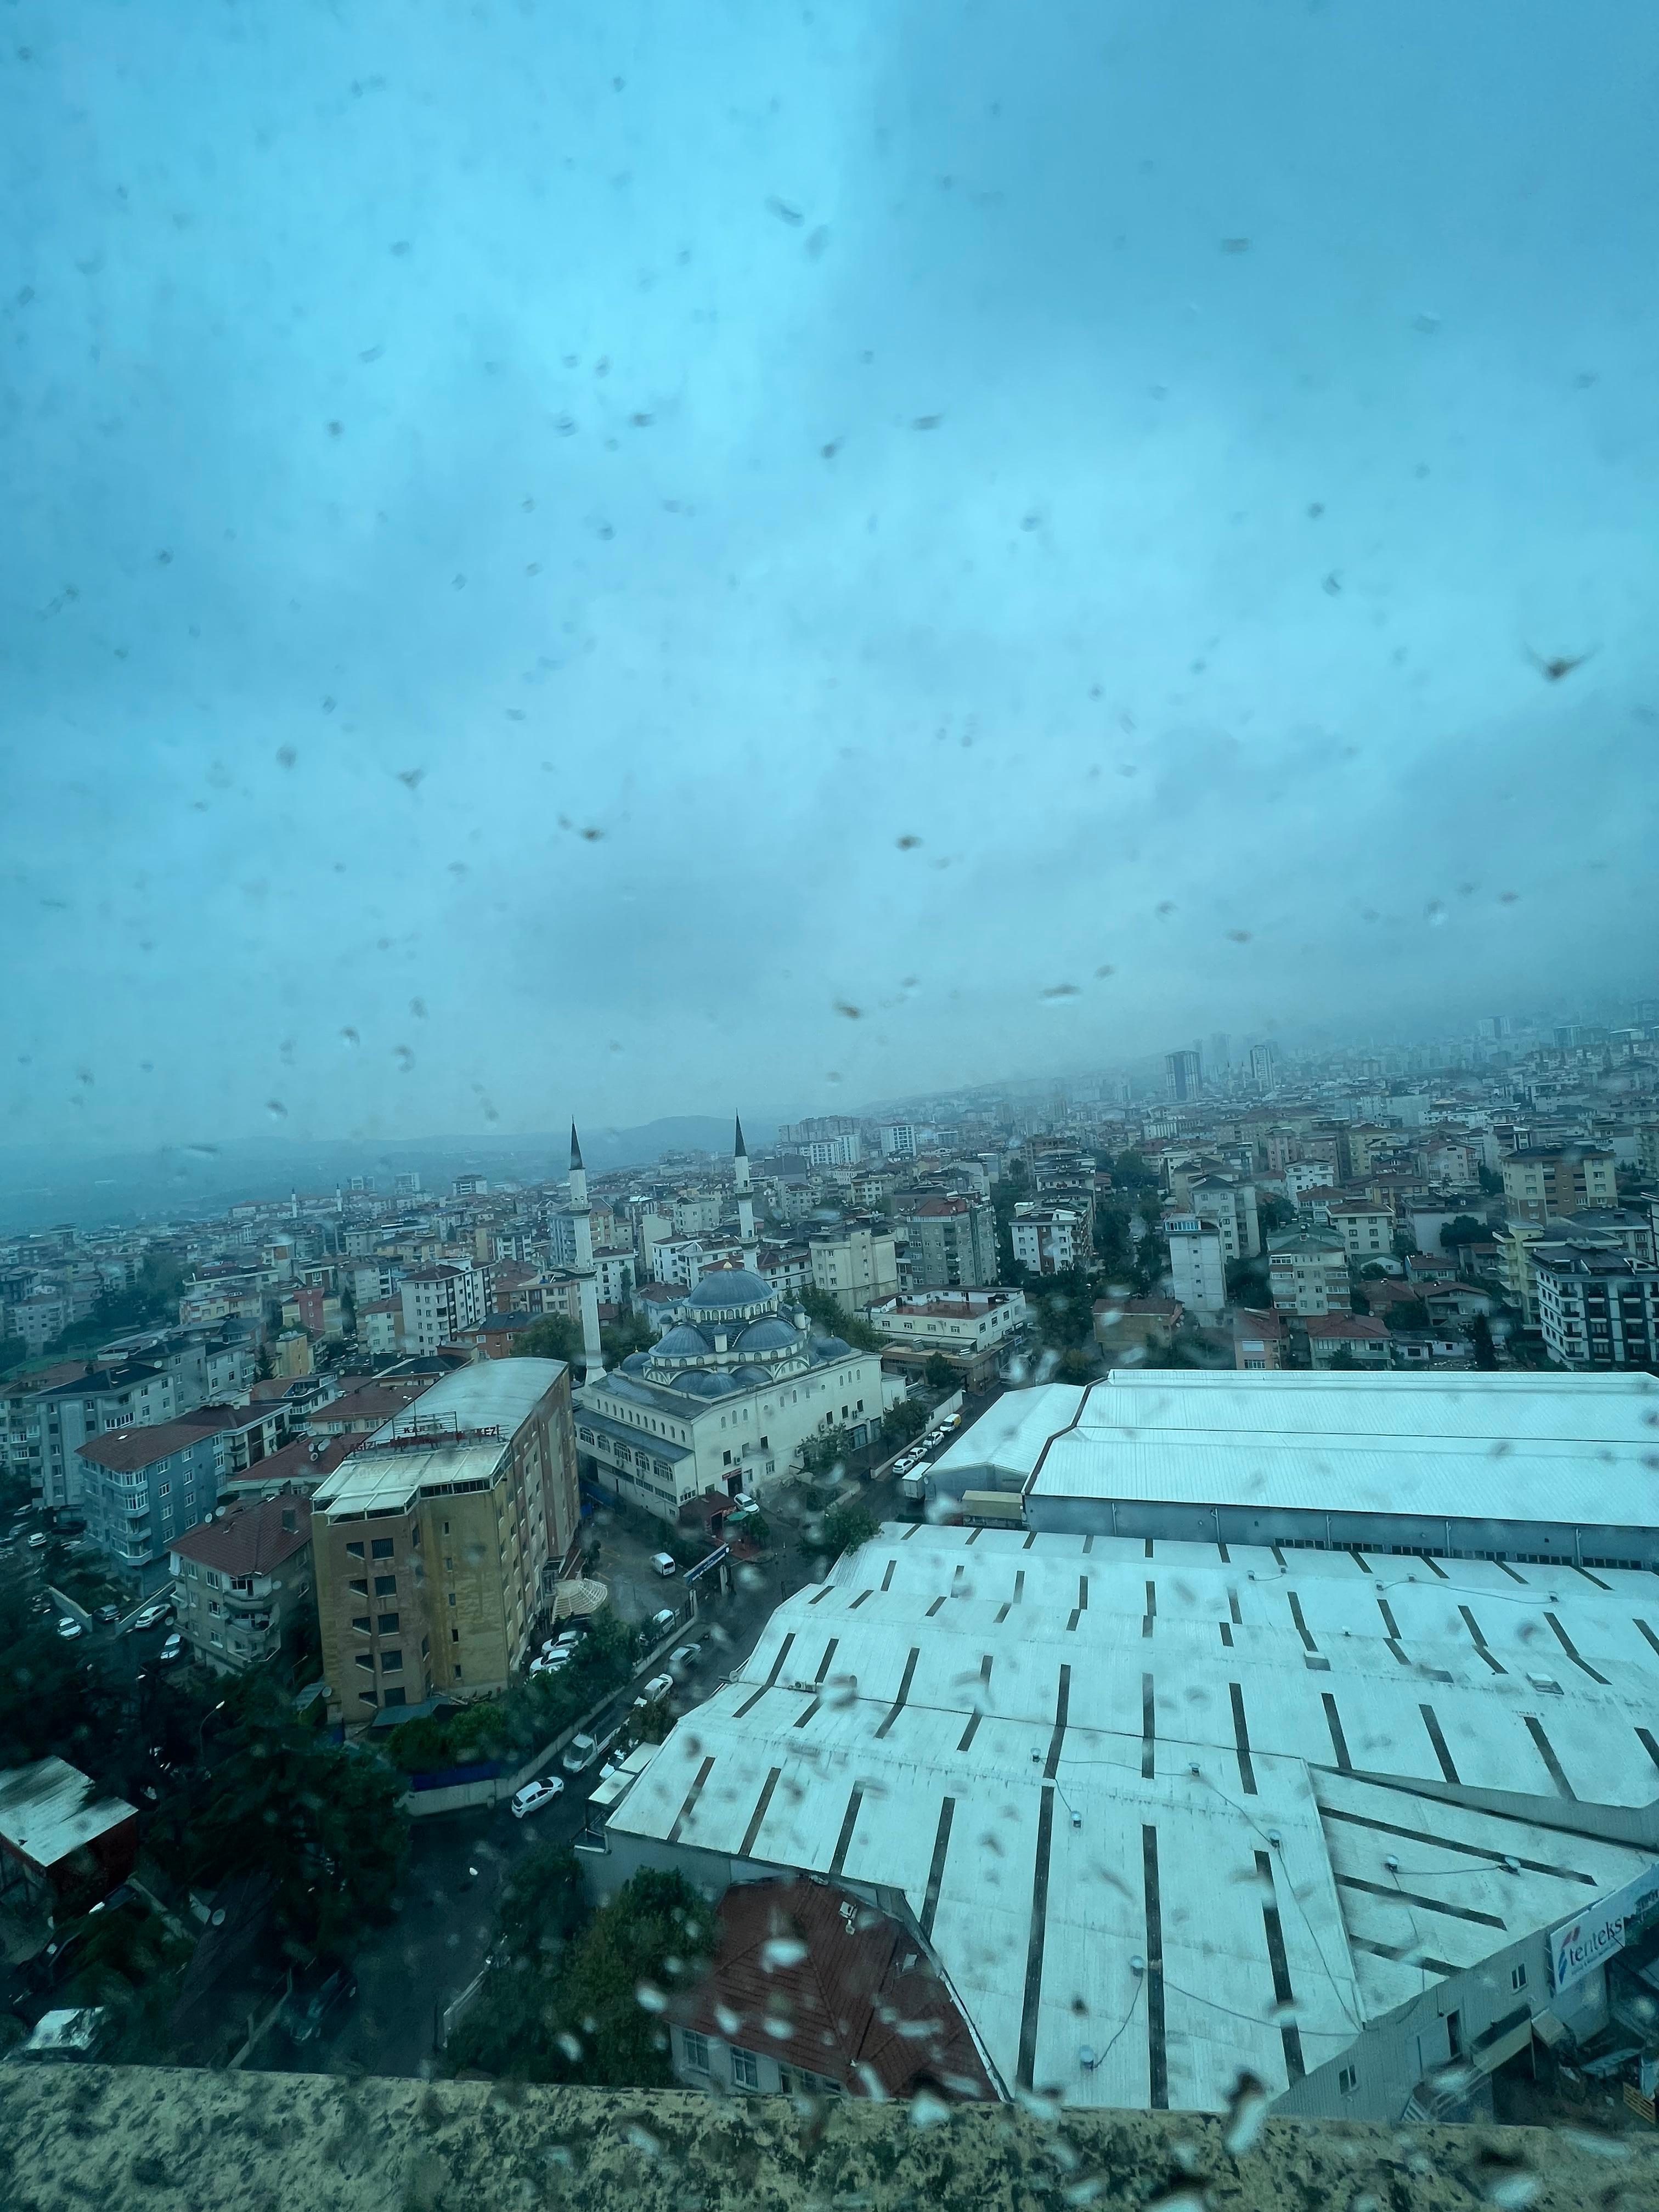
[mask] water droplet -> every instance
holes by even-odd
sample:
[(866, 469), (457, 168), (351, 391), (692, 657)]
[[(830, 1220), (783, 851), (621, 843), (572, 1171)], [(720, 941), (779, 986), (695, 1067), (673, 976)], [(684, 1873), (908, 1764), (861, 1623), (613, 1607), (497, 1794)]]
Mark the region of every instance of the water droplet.
[(911, 2124), (917, 2129), (931, 2128), (950, 2118), (950, 2107), (938, 2096), (925, 2089), (918, 2092), (910, 2100), (909, 2117)]
[(266, 1102), (266, 1110), (273, 1118), (279, 1119), (287, 1118), (287, 1108), (282, 1101), (273, 1098)]
[(635, 1991), (636, 2001), (642, 2009), (659, 2014), (665, 2009), (667, 2000), (664, 1992), (652, 1983), (643, 1980), (637, 1984)]
[(1224, 2142), (1227, 2152), (1237, 2158), (1253, 2149), (1261, 2134), (1269, 2102), (1263, 2082), (1249, 2072), (1241, 2072), (1229, 2099)]
[(780, 1936), (771, 1938), (763, 1945), (761, 1954), (763, 1965), (767, 1972), (775, 1972), (803, 1963), (809, 1954), (807, 1944), (798, 1937)]

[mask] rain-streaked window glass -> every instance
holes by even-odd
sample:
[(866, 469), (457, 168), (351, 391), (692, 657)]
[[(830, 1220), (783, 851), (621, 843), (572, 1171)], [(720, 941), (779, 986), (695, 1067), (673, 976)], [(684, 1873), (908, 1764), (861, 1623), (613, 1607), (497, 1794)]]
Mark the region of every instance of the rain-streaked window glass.
[(0, 2142), (20, 2191), (202, 2193), (198, 2144), (273, 2201), (322, 2202), (341, 2178), (423, 2209), (511, 2186), (669, 2203), (1140, 2202), (1638, 2203), (1659, 2195), (1659, 984), (1653, 933), (1656, 219), (1650, 11), (1297, 4), (428, 5), (8, 3), (0, 23), (0, 894), (8, 929), (0, 1173)]

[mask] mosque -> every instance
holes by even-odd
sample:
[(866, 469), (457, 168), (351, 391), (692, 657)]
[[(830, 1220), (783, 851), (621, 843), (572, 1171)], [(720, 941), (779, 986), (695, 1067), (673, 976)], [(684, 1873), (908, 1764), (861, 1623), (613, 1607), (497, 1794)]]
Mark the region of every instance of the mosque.
[[(790, 1472), (803, 1442), (843, 1427), (854, 1446), (864, 1442), (884, 1408), (879, 1354), (855, 1350), (841, 1338), (819, 1332), (801, 1310), (792, 1310), (759, 1273), (748, 1161), (739, 1121), (733, 1149), (740, 1236), (745, 1264), (717, 1268), (703, 1275), (671, 1316), (671, 1325), (649, 1350), (632, 1353), (608, 1374), (592, 1355), (574, 1405), (580, 1472), (586, 1480), (672, 1522), (685, 1504), (709, 1492), (732, 1498)], [(572, 1203), (586, 1204), (585, 1177)], [(897, 1397), (904, 1386), (896, 1380), (888, 1388)]]

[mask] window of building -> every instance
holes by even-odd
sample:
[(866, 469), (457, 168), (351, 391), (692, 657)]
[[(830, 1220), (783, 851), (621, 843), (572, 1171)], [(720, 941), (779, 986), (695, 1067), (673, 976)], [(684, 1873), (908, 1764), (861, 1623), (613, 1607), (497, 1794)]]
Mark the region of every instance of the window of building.
[(683, 2033), (683, 2043), (684, 2063), (697, 2071), (707, 2072), (709, 2067), (708, 2041), (705, 2034), (685, 2029)]
[(394, 1612), (380, 1614), (376, 1626), (380, 1635), (394, 1635), (399, 1632), (399, 1613)]
[(1512, 1990), (1517, 1991), (1526, 1987), (1528, 1977), (1526, 1965), (1518, 1963), (1512, 1968), (1510, 1978)]
[(363, 1652), (355, 1655), (356, 1664), (362, 1670), (370, 1673), (374, 1671), (374, 1658), (372, 1653)]
[(348, 1542), (344, 1547), (348, 1556), (361, 1560), (365, 1557), (364, 1544), (360, 1540)]
[(1346, 2095), (1352, 2093), (1357, 2087), (1358, 2079), (1357, 2068), (1349, 2064), (1340, 2069), (1338, 2081), (1340, 2093)]
[(371, 1621), (368, 1615), (353, 1617), (351, 1624), (354, 1630), (366, 1634), (369, 1632), (371, 1628)]
[(380, 1597), (395, 1595), (397, 1589), (396, 1577), (382, 1575), (374, 1577), (374, 1594)]
[(732, 2049), (730, 2052), (732, 2079), (735, 2086), (753, 2089), (758, 2088), (758, 2070), (756, 2056), (750, 2052)]
[(371, 1555), (375, 1559), (388, 1559), (393, 1556), (394, 1547), (393, 1540), (389, 1538), (374, 1539), (371, 1545)]

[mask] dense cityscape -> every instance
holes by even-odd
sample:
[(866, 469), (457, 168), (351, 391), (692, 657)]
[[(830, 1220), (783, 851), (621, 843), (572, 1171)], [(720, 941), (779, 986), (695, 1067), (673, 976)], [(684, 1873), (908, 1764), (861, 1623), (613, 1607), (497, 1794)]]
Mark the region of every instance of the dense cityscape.
[[(812, 1118), (590, 1178), (573, 1128), (567, 1174), (538, 1183), (403, 1172), (181, 1219), (32, 1231), (0, 1244), (5, 1517), (0, 1804), (9, 2040), (16, 2051), (283, 2069), (316, 2065), (732, 2091), (1219, 2111), (1248, 2080), (1276, 2111), (1325, 2117), (1548, 2117), (1623, 2078), (1648, 2097), (1659, 1887), (1645, 1823), (1659, 1747), (1642, 1724), (1659, 1651), (1638, 1592), (1659, 1562), (1650, 1440), (1659, 1372), (1659, 1001), (1613, 1023), (1484, 1018), (1453, 1048), (1336, 1053), (1212, 1036), (1139, 1069)], [(1220, 1900), (1200, 1869), (1218, 1851), (1255, 1873)], [(967, 1808), (1002, 1789), (1004, 1832), (976, 1835)]]

